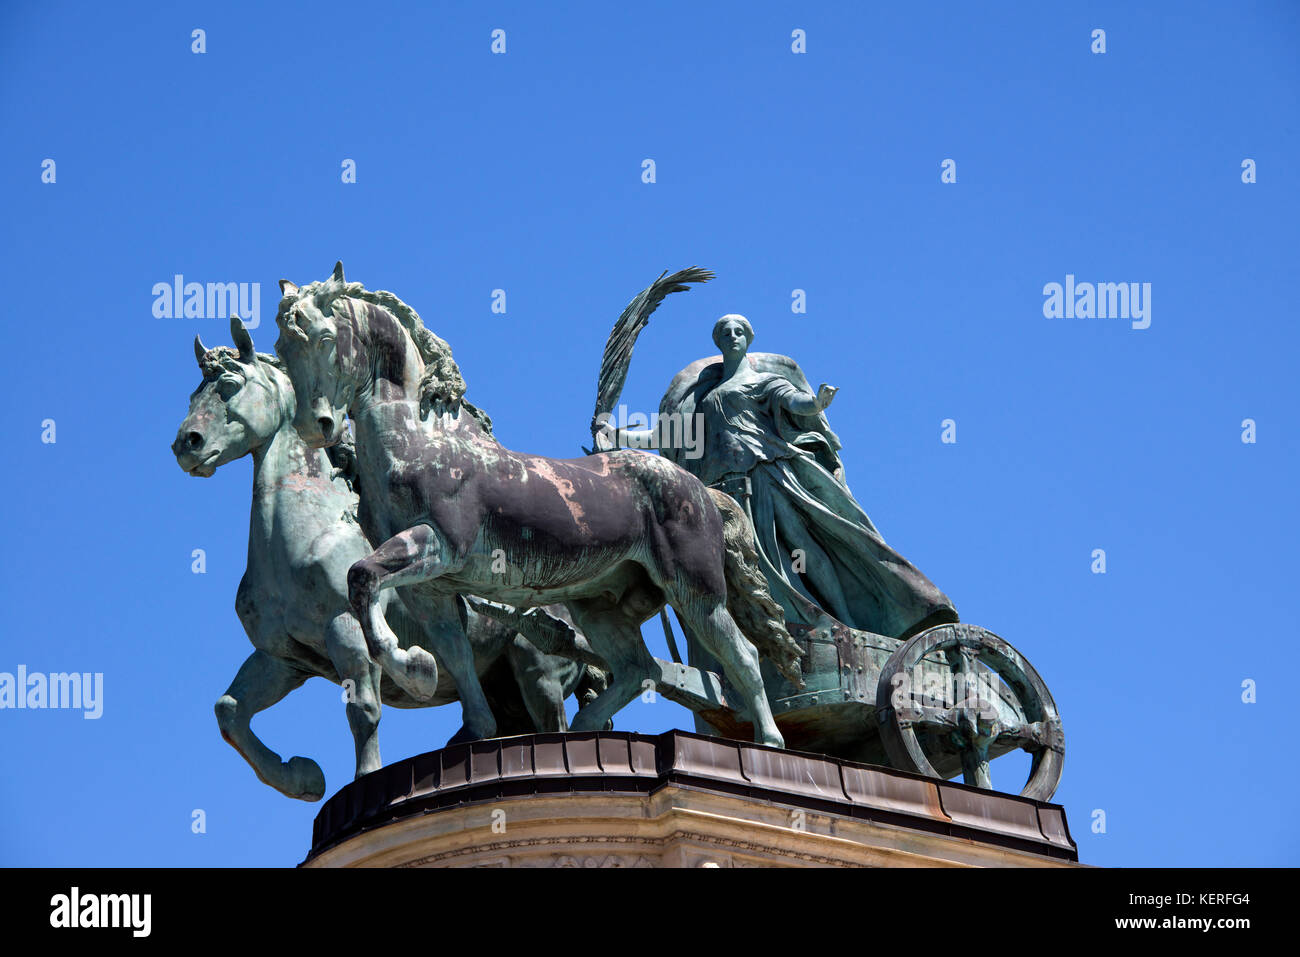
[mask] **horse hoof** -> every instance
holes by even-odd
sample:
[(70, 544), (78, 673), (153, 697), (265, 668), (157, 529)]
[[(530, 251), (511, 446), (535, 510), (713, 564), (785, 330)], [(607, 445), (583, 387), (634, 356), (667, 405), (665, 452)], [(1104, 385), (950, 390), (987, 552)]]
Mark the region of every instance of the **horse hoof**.
[(324, 774), (318, 763), (309, 758), (297, 756), (290, 759), (286, 765), (289, 787), (287, 793), (294, 798), (311, 802), (320, 801), (324, 796), (326, 784)]
[(458, 731), (447, 740), (446, 747), (478, 740), (466, 726), (462, 725)]
[(432, 699), (436, 694), (438, 682), (438, 668), (436, 659), (423, 649), (414, 647), (407, 650), (406, 675), (406, 691), (421, 701)]

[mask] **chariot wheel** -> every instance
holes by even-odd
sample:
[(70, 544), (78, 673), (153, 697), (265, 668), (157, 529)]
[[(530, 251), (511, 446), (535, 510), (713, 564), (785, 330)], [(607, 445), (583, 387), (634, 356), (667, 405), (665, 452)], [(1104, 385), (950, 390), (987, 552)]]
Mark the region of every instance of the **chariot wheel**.
[[(877, 715), (883, 744), (894, 768), (941, 778), (922, 746), (922, 738), (952, 750), (959, 754), (966, 784), (990, 789), (990, 749), (1004, 753), (1017, 746), (1033, 756), (1029, 778), (1020, 795), (1042, 801), (1050, 800), (1060, 780), (1064, 754), (1064, 731), (1054, 700), (1038, 673), (1008, 642), (978, 626), (958, 623), (937, 626), (916, 634), (893, 653), (882, 670), (877, 689)], [(917, 678), (926, 672), (946, 687), (950, 676), (954, 694), (933, 693), (933, 687), (917, 687)]]

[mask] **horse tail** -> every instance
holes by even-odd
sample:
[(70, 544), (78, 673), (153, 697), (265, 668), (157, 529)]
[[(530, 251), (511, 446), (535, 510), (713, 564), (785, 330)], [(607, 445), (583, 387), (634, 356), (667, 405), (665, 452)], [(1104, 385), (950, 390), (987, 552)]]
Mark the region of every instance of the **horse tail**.
[(725, 552), (724, 568), (727, 594), (727, 608), (743, 635), (753, 644), (760, 655), (772, 661), (780, 673), (800, 689), (804, 686), (799, 663), (801, 649), (786, 629), (783, 610), (771, 595), (766, 579), (761, 571), (752, 528), (744, 510), (731, 496), (719, 490), (710, 488), (710, 493), (722, 517)]

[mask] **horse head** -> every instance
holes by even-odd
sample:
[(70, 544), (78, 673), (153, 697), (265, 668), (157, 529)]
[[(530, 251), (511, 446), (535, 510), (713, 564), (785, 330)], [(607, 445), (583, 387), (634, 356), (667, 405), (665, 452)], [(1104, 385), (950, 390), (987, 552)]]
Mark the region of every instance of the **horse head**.
[(343, 437), (346, 417), (367, 364), (364, 347), (353, 333), (353, 326), (346, 312), (345, 283), (340, 262), (329, 280), (300, 287), (287, 280), (281, 280), (282, 299), (275, 317), (280, 333), (275, 346), (298, 397), (294, 426), (302, 440), (310, 447), (321, 448), (333, 445)]
[(189, 412), (181, 424), (172, 448), (181, 468), (192, 475), (208, 477), (219, 467), (252, 452), (269, 441), (292, 415), (294, 406), (293, 394), (276, 358), (256, 353), (248, 330), (237, 316), (231, 316), (231, 332), (237, 348), (221, 347), (207, 349), (196, 334), (194, 342), (195, 355), (204, 379), (191, 396)]
[[(483, 412), (462, 399), (467, 387), (448, 345), (424, 326), (417, 313), (392, 293), (345, 281), (341, 262), (336, 264), (331, 278), (301, 287), (281, 279), (282, 298), (276, 318), (280, 333), (276, 348), (299, 398), (294, 424), (303, 441), (314, 448), (333, 446), (343, 435), (345, 418), (358, 400), (383, 402), (408, 401), (417, 404), (421, 420), (435, 410), (448, 427), (467, 429), (476, 434), (491, 435), (491, 421)], [(457, 414), (463, 407), (469, 415)]]

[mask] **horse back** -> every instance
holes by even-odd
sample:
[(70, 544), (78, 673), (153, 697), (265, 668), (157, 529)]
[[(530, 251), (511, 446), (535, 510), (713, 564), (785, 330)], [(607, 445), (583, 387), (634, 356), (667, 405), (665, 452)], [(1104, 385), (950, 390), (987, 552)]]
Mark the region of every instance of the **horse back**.
[(659, 456), (633, 451), (620, 451), (571, 459), (561, 459), (507, 452), (501, 467), (483, 483), (482, 504), (489, 521), (529, 529), (531, 535), (551, 538), (558, 544), (577, 547), (614, 546), (618, 543), (643, 540), (649, 529), (676, 525), (693, 526), (708, 525), (711, 517), (722, 527), (705, 487), (693, 476)]

